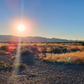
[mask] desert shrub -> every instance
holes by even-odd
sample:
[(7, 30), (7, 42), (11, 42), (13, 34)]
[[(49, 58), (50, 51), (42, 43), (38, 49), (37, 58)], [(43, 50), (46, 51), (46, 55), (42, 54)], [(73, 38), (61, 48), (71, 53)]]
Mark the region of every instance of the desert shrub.
[(84, 60), (82, 58), (76, 57), (77, 58), (73, 59), (72, 63), (80, 64), (84, 64)]
[(63, 65), (67, 65), (72, 64), (64, 61), (59, 61), (59, 62), (55, 60), (48, 60), (42, 59), (43, 62), (54, 63)]
[(32, 45), (34, 46), (30, 46), (31, 51), (34, 52), (38, 52), (38, 49), (36, 45)]
[(63, 53), (67, 53), (67, 48), (64, 48), (62, 49)]
[(64, 43), (61, 45), (65, 45), (65, 43)]
[(7, 63), (4, 63), (3, 69), (6, 69), (4, 70), (8, 69), (12, 69), (14, 66)]
[(54, 48), (49, 52), (52, 53), (62, 53), (62, 49), (60, 48)]
[(84, 46), (84, 43), (82, 43), (82, 46)]
[(55, 43), (60, 44), (62, 42), (57, 42)]
[(20, 68), (25, 68), (25, 64), (21, 63), (17, 64), (14, 66)]
[(46, 42), (46, 44), (49, 44), (49, 42)]
[(5, 70), (8, 69), (12, 69), (13, 67), (13, 65), (8, 64), (10, 63), (5, 63), (2, 61), (0, 61), (0, 70), (5, 69)]
[(37, 47), (37, 45), (36, 44), (32, 45)]
[(19, 68), (25, 68), (25, 64), (21, 63), (19, 64)]
[(14, 59), (12, 60), (16, 59), (16, 56), (11, 56), (11, 59)]
[(5, 55), (6, 53), (6, 51), (0, 51), (0, 55)]
[(48, 60), (42, 59), (41, 61), (49, 63), (53, 63), (53, 60)]
[(21, 55), (28, 55), (32, 54), (32, 51), (29, 49), (26, 48), (21, 50)]
[(1, 45), (0, 50), (5, 51), (6, 51), (7, 46), (2, 46)]
[(42, 46), (41, 49), (41, 53), (47, 53), (47, 49), (46, 46)]
[(50, 46), (51, 49), (53, 49), (53, 46)]
[(70, 52), (74, 52), (79, 51), (81, 50), (77, 47), (71, 47), (73, 48), (68, 48), (66, 49)]
[(46, 53), (42, 53), (38, 55), (40, 59), (41, 58), (45, 58), (46, 57)]
[(58, 46), (59, 48), (63, 48), (63, 46)]
[(4, 63), (3, 61), (0, 61), (0, 69), (3, 69)]

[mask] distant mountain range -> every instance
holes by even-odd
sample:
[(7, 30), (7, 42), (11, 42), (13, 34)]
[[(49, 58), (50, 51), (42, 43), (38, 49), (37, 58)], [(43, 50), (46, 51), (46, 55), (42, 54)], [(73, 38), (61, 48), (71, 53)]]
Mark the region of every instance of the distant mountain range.
[[(26, 37), (21, 37), (21, 42), (77, 42), (79, 40), (70, 40), (64, 39), (54, 38), (50, 38), (40, 37), (34, 36), (36, 37), (28, 36)], [(18, 36), (8, 35), (0, 35), (0, 42), (4, 42), (13, 41), (18, 41), (19, 39), (19, 37)]]

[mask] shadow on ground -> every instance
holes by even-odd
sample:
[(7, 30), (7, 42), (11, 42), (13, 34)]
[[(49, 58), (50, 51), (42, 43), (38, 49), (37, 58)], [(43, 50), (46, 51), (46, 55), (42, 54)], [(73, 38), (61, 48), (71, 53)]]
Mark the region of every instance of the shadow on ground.
[(21, 59), (22, 63), (26, 64), (27, 65), (33, 65), (34, 63), (34, 55), (32, 54), (30, 55), (25, 55), (21, 56)]

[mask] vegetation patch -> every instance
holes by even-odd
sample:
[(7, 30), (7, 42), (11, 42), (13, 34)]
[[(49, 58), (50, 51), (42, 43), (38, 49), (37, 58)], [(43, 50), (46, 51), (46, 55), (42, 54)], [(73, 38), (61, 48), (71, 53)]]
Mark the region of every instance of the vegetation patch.
[[(61, 64), (78, 64), (83, 65), (84, 63), (84, 52), (82, 51), (83, 52), (78, 51), (76, 52), (69, 53), (61, 54), (53, 54), (55, 53), (52, 54), (46, 53), (46, 57), (41, 58), (43, 59), (41, 60), (51, 62), (52, 60), (53, 63), (57, 62)], [(41, 55), (43, 54), (38, 55), (41, 57), (42, 57)]]
[(17, 64), (14, 66), (20, 68), (25, 68), (25, 64), (21, 63)]
[(14, 59), (12, 60), (16, 59), (16, 56), (11, 56), (11, 59)]
[(2, 46), (1, 45), (0, 50), (5, 51), (6, 51), (7, 46)]
[(12, 67), (14, 66), (7, 63), (2, 62), (4, 61), (0, 61), (0, 70), (4, 69), (3, 70), (10, 69), (14, 68)]
[(26, 49), (22, 49), (21, 52), (21, 56), (24, 55), (31, 55), (32, 53), (33, 52), (29, 49), (25, 48)]
[(72, 47), (68, 48), (68, 51), (71, 52), (82, 51), (77, 47)]
[(1, 49), (0, 54), (1, 55), (6, 55), (6, 51), (2, 51)]

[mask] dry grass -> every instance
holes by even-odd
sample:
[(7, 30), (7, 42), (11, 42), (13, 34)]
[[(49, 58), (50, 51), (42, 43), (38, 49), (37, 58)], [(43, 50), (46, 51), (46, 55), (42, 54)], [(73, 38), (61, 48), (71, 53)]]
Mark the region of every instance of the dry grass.
[(75, 52), (67, 53), (60, 54), (56, 54), (52, 53), (53, 54), (46, 53), (46, 57), (45, 58), (43, 54), (41, 54), (40, 53), (39, 58), (44, 58), (42, 59), (46, 61), (50, 61), (57, 62), (55, 61), (60, 62), (64, 62), (62, 61), (69, 63), (73, 63), (71, 64), (75, 63), (80, 64), (84, 64), (84, 51), (81, 52), (79, 51)]
[[(63, 61), (73, 63), (73, 62), (79, 64), (83, 64), (84, 60), (83, 61), (84, 55), (83, 50), (84, 52), (84, 46), (83, 45), (84, 43), (22, 43), (20, 44), (21, 46), (21, 56), (26, 55), (28, 56), (32, 54), (32, 53), (36, 55), (36, 56), (40, 55), (38, 56), (40, 57), (36, 57), (42, 59), (46, 61), (50, 61), (55, 62), (55, 61), (62, 62)], [(11, 54), (10, 52), (6, 52), (6, 49), (7, 43), (0, 43), (0, 55), (4, 55)], [(15, 56), (11, 56), (11, 59), (15, 59)]]

